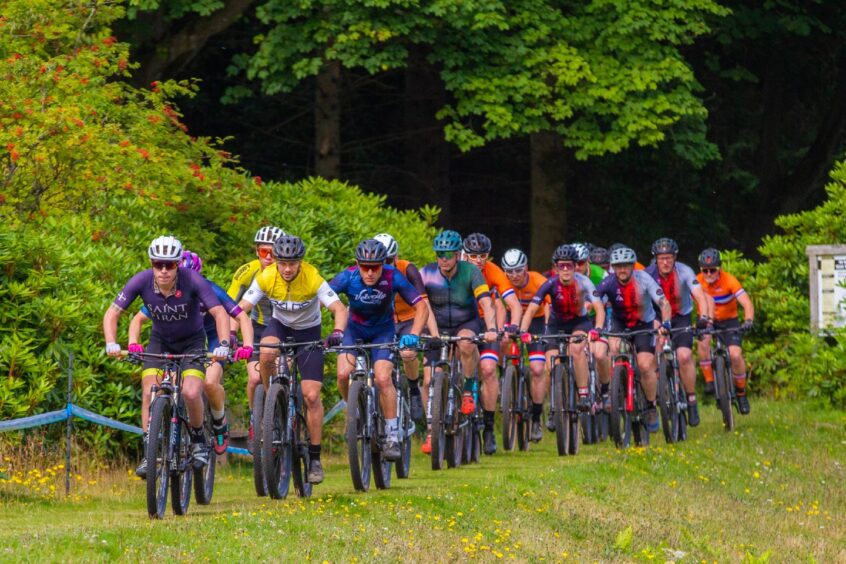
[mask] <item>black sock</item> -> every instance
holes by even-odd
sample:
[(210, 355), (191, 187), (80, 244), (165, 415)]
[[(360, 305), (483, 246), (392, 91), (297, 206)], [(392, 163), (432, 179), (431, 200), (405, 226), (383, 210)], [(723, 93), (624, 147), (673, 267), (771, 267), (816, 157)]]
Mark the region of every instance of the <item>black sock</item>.
[(492, 431), (494, 426), (495, 412), (493, 411), (483, 410), (483, 418), (484, 426), (485, 430)]
[(543, 410), (543, 403), (532, 403), (532, 411), (531, 418), (533, 422), (540, 422), (541, 417)]
[(309, 444), (308, 449), (309, 456), (311, 460), (315, 460), (319, 461), (321, 454), (321, 444), (315, 445)]

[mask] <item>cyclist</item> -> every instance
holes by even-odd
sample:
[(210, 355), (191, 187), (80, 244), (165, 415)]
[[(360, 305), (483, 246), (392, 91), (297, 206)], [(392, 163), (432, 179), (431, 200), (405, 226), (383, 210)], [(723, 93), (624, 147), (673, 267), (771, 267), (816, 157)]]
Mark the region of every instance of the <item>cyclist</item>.
[[(502, 299), (492, 299), (495, 310), (496, 328), (503, 331), (508, 335), (516, 336), (523, 309), (507, 276), (493, 261), (488, 260), (492, 246), (490, 239), (482, 233), (472, 233), (463, 240), (462, 247), (464, 259), (480, 270), (490, 291)], [(499, 395), (499, 380), (497, 374), (499, 359), (498, 347), (494, 343), (480, 346), (479, 372), (481, 385), (481, 402), (483, 411), (484, 433), (487, 437), (485, 451), (491, 455), (496, 450), (494, 427), (494, 420), (497, 400)], [(462, 399), (462, 413), (471, 414), (475, 409), (472, 392), (465, 390)], [(502, 301), (508, 307), (511, 323), (505, 324), (506, 313)], [(484, 317), (484, 311), (479, 304), (479, 318)]]
[[(385, 264), (392, 265), (411, 283), (422, 299), (427, 309), (427, 318), (432, 315), (418, 267), (409, 261), (398, 258), (398, 245), (395, 239), (388, 233), (377, 234), (374, 238), (386, 247), (387, 253)], [(421, 421), (425, 418), (419, 385), (419, 368), (420, 364), (417, 351), (410, 348), (399, 351), (409, 384), (409, 391), (411, 398), (411, 418), (416, 421)], [(394, 314), (396, 335), (400, 338), (410, 333), (415, 315), (415, 308), (406, 303), (399, 293), (394, 297)]]
[(599, 284), (607, 275), (607, 272), (599, 266), (591, 263), (590, 256), (591, 251), (588, 244), (576, 243), (570, 244), (576, 250), (576, 273), (586, 276), (592, 281), (595, 286)]
[[(307, 249), (300, 238), (291, 235), (281, 235), (274, 241), (272, 251), (276, 266), (262, 270), (255, 278), (238, 305), (247, 312), (266, 296), (272, 304), (272, 315), (260, 341), (261, 345), (278, 344), (290, 337), (297, 342), (315, 341), (321, 338), (321, 325), (320, 304), (330, 310), (334, 317), (334, 329), (326, 339), (327, 345), (336, 347), (342, 341), (348, 313), (342, 302), (313, 265), (302, 260)], [(321, 439), (324, 410), (320, 395), (322, 386), (324, 359), (321, 350), (307, 350), (297, 355), (296, 360), (301, 378), (301, 388), (307, 413), (307, 425), (310, 435), (309, 455), (311, 459), (307, 478), (310, 483), (316, 484), (322, 482), (325, 476), (320, 459), (321, 451)], [(280, 353), (278, 349), (264, 348), (260, 351), (260, 375), (266, 389), (270, 379), (275, 374), (277, 359)]]
[[(711, 306), (694, 272), (689, 266), (677, 261), (678, 245), (674, 240), (666, 237), (654, 241), (651, 250), (655, 261), (646, 270), (661, 287), (671, 307), (672, 313), (671, 324), (673, 328), (690, 328), (693, 308), (693, 298), (696, 302), (699, 314), (697, 325), (698, 329), (707, 327), (711, 317)], [(692, 354), (693, 338), (692, 332), (679, 332), (672, 335), (672, 339), (679, 366), (680, 378), (687, 394), (688, 412), (688, 422), (693, 427), (698, 426), (700, 421), (695, 391), (696, 372)]]
[[(567, 333), (576, 335), (597, 334), (603, 328), (605, 321), (605, 310), (599, 297), (595, 296), (596, 288), (588, 277), (575, 271), (581, 251), (573, 245), (561, 245), (553, 253), (552, 262), (558, 276), (549, 279), (540, 286), (524, 313), (521, 324), (521, 340), (528, 344), (532, 342), (532, 336), (529, 330), (534, 317), (546, 297), (550, 299), (550, 316), (548, 326), (548, 333)], [(568, 346), (568, 353), (572, 359), (575, 370), (575, 378), (578, 391), (578, 410), (587, 411), (590, 407), (588, 395), (588, 361), (585, 351), (587, 340), (579, 342), (571, 342)], [(535, 384), (533, 380), (533, 418), (531, 432), (531, 438), (536, 441), (542, 438), (539, 416), (546, 391), (546, 387), (535, 397)], [(550, 341), (545, 343), (547, 368), (551, 368), (552, 358), (557, 350), (557, 343)], [(591, 319), (586, 303), (592, 303), (595, 316)]]
[[(713, 248), (707, 248), (699, 256), (700, 272), (697, 277), (703, 289), (714, 301), (714, 318), (713, 325), (715, 329), (737, 329), (748, 331), (752, 329), (754, 322), (754, 307), (752, 301), (736, 278), (721, 268), (721, 259), (719, 251)], [(749, 414), (751, 409), (746, 392), (746, 367), (741, 348), (743, 338), (739, 330), (725, 334), (725, 339), (727, 343), (740, 414)], [(711, 365), (710, 350), (710, 335), (706, 335), (698, 344), (699, 363), (705, 380), (706, 393), (714, 394), (714, 379)], [(743, 307), (744, 319), (743, 324), (739, 321), (737, 307), (738, 302)]]
[[(634, 331), (652, 329), (656, 319), (656, 314), (653, 304), (658, 307), (661, 317), (660, 334), (666, 336), (671, 328), (672, 309), (661, 288), (648, 273), (634, 269), (638, 259), (633, 249), (623, 246), (613, 250), (608, 258), (615, 274), (604, 279), (596, 290), (595, 296), (610, 304), (611, 314), (608, 326), (611, 332)], [(658, 377), (654, 335), (642, 334), (634, 337), (633, 346), (641, 376), (641, 383), (648, 406), (645, 415), (648, 432), (655, 433), (659, 428), (656, 399)], [(602, 382), (610, 382), (610, 364), (605, 347), (600, 345), (594, 351)], [(618, 354), (620, 349), (620, 338), (609, 338), (609, 345), (612, 356)], [(590, 339), (597, 342), (599, 337), (598, 332), (591, 331)]]
[[(510, 249), (504, 253), (501, 262), (502, 267), (513, 286), (526, 316), (526, 312), (539, 288), (549, 279), (539, 272), (527, 270), (528, 258), (520, 249)], [(529, 368), (531, 375), (531, 393), (533, 401), (532, 416), (532, 427), (530, 439), (536, 442), (542, 438), (540, 426), (543, 404), (549, 384), (544, 351), (544, 346), (542, 342), (534, 342), (528, 345)], [(548, 294), (543, 301), (544, 307), (537, 307), (528, 327), (528, 331), (533, 334), (542, 334), (546, 332), (546, 312), (550, 303)]]
[[(284, 233), (282, 229), (274, 226), (264, 226), (259, 228), (254, 237), (255, 251), (257, 258), (239, 267), (236, 271), (227, 292), (232, 300), (239, 302), (251, 285), (257, 274), (273, 264), (272, 246), (276, 239)], [(261, 299), (251, 313), (251, 323), (255, 339), (260, 341), (267, 324), (272, 316), (272, 306), (266, 297)], [(253, 398), (255, 389), (261, 379), (257, 360), (247, 363), (247, 397), (250, 410), (249, 429), (249, 444), (252, 445), (254, 431), (252, 414)]]
[[(359, 341), (376, 344), (393, 342), (395, 334), (393, 307), (395, 294), (401, 295), (407, 304), (414, 308), (415, 314), (410, 331), (400, 339), (400, 347), (413, 348), (417, 346), (419, 337), (428, 316), (428, 309), (417, 291), (395, 267), (385, 264), (387, 250), (382, 243), (374, 239), (365, 239), (355, 249), (356, 265), (341, 272), (330, 281), (330, 286), (337, 294), (345, 294), (349, 299), (349, 320), (341, 344), (352, 345)], [(401, 456), (398, 438), (397, 405), (396, 390), (392, 381), (394, 360), (391, 351), (385, 347), (372, 350), (372, 359), (376, 385), (379, 392), (379, 400), (386, 427), (386, 438), (381, 450), (386, 460), (397, 461)], [(337, 369), (338, 387), (345, 401), (348, 395), (349, 377), (355, 367), (355, 357), (351, 354), (343, 354), (338, 357)]]
[[(221, 384), (224, 370), (224, 362), (215, 362), (206, 367), (204, 388), (212, 416), (212, 426), (214, 437), (213, 447), (218, 455), (224, 454), (229, 443), (229, 430), (225, 415), (225, 391)], [(222, 288), (213, 282), (207, 280), (230, 317), (239, 321), (242, 329), (242, 346), (238, 347), (235, 356), (235, 360), (248, 360), (253, 353), (253, 333), (249, 318), (227, 294)], [(131, 321), (129, 327), (128, 349), (132, 352), (142, 352), (144, 347), (140, 343), (140, 335), (143, 324), (151, 318), (149, 310), (145, 304)], [(208, 350), (214, 350), (219, 344), (216, 333), (216, 323), (214, 317), (207, 313), (204, 304), (201, 309), (204, 313), (203, 318)], [(201, 273), (203, 264), (199, 255), (184, 249), (179, 266)], [(148, 410), (150, 399), (148, 389), (142, 391), (142, 411)], [(136, 470), (138, 477), (146, 478), (146, 458)]]
[[(173, 236), (160, 236), (153, 240), (148, 249), (151, 268), (138, 273), (127, 282), (104, 314), (103, 327), (107, 354), (115, 358), (121, 355), (121, 347), (116, 341), (118, 318), (139, 296), (149, 310), (152, 321), (148, 352), (179, 354), (197, 352), (205, 350), (206, 336), (203, 325), (202, 306), (214, 319), (219, 344), (213, 351), (213, 360), (226, 361), (230, 352), (228, 339), (230, 334), (229, 316), (221, 304), (208, 281), (191, 269), (178, 267), (182, 256), (182, 243)], [(182, 394), (188, 411), (191, 442), (192, 465), (198, 469), (209, 463), (208, 448), (203, 430), (204, 410), (202, 399), (204, 367), (202, 360), (184, 365)], [(144, 362), (142, 373), (142, 401), (149, 401), (149, 393), (165, 360), (148, 359)], [(147, 407), (141, 412), (145, 450), (149, 415)], [(142, 352), (143, 348), (136, 344), (130, 352)]]
[[(495, 342), (497, 337), (495, 316), (489, 289), (480, 270), (468, 262), (458, 260), (458, 253), (462, 247), (462, 237), (454, 230), (444, 230), (433, 239), (433, 249), (436, 253), (437, 261), (427, 265), (420, 271), (433, 314), (426, 323), (431, 335), (436, 336), (442, 334), (473, 337), (484, 330), (484, 340), (489, 343)], [(458, 347), (464, 378), (470, 378), (474, 375), (479, 357), (478, 348), (470, 341), (460, 341)], [(484, 432), (486, 453), (491, 454), (497, 449), (492, 427)], [(431, 369), (427, 366), (424, 372), (423, 401), (426, 403)], [(431, 433), (429, 432), (422, 446), (423, 453), (431, 453)], [(430, 350), (426, 356), (428, 361), (438, 360), (440, 353), (436, 350)], [(478, 308), (480, 304), (484, 313), (484, 320), (480, 319)], [(430, 420), (426, 426), (431, 426)]]

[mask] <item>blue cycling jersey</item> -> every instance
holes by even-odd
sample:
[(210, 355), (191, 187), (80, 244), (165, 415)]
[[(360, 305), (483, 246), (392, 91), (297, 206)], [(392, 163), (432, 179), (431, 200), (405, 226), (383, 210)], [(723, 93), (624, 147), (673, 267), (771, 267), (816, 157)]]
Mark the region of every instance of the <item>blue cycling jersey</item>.
[(398, 292), (405, 302), (412, 306), (421, 300), (421, 296), (411, 283), (395, 268), (390, 265), (385, 265), (380, 277), (373, 286), (368, 286), (363, 282), (358, 266), (352, 266), (335, 276), (329, 283), (330, 287), (338, 294), (346, 294), (349, 299), (350, 322), (369, 327), (386, 324), (393, 325), (394, 303), (394, 295)]

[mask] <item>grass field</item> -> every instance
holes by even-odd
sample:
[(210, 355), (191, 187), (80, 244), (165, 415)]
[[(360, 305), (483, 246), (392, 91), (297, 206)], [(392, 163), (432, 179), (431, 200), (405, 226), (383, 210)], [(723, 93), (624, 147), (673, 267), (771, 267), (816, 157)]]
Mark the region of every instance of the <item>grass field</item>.
[[(415, 453), (410, 480), (394, 480), (391, 490), (354, 493), (344, 459), (326, 456), (327, 481), (315, 488), (314, 498), (274, 501), (254, 496), (250, 465), (235, 463), (219, 470), (214, 499), (209, 507), (192, 504), (188, 515), (155, 522), (146, 518), (143, 483), (126, 472), (74, 477), (74, 495), (69, 499), (32, 493), (19, 473), (16, 481), (0, 481), (0, 561), (134, 560), (227, 561), (438, 561), (515, 559), (519, 561), (784, 561), (846, 562), (846, 413), (815, 410), (808, 405), (757, 401), (750, 416), (740, 419), (736, 433), (723, 432), (714, 407), (703, 406), (703, 422), (687, 443), (669, 447), (653, 435), (653, 447), (619, 452), (607, 443), (583, 448), (578, 457), (557, 457), (551, 434), (527, 453), (498, 453), (476, 465), (434, 473), (423, 456)], [(39, 480), (57, 471), (39, 470)]]

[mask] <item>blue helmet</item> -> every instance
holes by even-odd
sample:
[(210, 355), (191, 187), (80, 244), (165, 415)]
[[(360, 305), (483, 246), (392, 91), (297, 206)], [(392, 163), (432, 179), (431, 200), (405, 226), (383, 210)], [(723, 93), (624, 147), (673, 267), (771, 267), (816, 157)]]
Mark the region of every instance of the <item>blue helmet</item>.
[(462, 244), (462, 239), (459, 233), (453, 230), (443, 230), (434, 238), (432, 247), (434, 251), (460, 251)]

